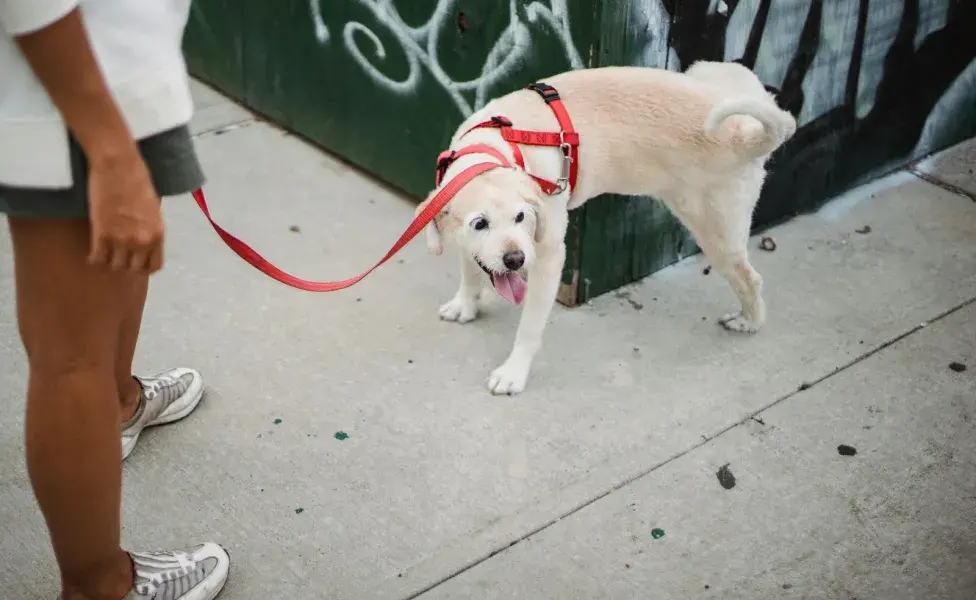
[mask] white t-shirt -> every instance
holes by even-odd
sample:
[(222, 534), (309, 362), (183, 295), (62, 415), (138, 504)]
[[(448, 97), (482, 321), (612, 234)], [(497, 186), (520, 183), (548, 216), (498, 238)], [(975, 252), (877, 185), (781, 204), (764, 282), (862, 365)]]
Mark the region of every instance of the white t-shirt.
[(189, 16), (190, 0), (0, 0), (0, 183), (9, 186), (47, 188), (66, 188), (72, 185), (67, 131), (61, 116), (15, 44), (14, 37), (41, 29), (63, 17), (76, 7), (80, 8), (95, 55), (115, 99), (134, 137), (140, 139), (186, 124), (192, 118), (193, 108), (186, 66), (182, 52), (182, 37)]

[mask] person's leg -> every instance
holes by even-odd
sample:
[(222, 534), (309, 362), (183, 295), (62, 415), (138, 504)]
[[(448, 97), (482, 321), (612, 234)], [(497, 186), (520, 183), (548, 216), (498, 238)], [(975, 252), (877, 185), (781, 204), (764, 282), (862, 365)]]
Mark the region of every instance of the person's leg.
[(115, 375), (121, 411), (121, 420), (123, 424), (132, 419), (138, 409), (142, 388), (133, 375), (132, 365), (140, 331), (148, 291), (149, 277), (144, 275), (132, 275), (130, 279), (129, 290), (126, 295), (128, 304), (121, 322), (115, 367)]
[[(120, 411), (117, 375), (119, 358), (130, 351), (122, 349), (124, 322), (144, 297), (130, 274), (95, 269), (87, 266), (88, 224), (83, 220), (9, 219), (13, 244), (19, 327), (29, 363), (29, 374), (25, 440), (28, 472), (34, 492), (46, 521), (61, 574), (63, 600), (146, 600), (163, 597), (178, 600), (210, 600), (222, 589), (229, 570), (229, 557), (221, 547), (210, 542), (181, 550), (146, 553), (127, 553), (120, 547), (121, 477)], [(202, 393), (202, 379), (194, 370), (178, 369), (140, 383), (140, 416), (122, 438), (129, 451), (142, 427), (175, 420), (192, 410)]]
[[(196, 370), (184, 368), (169, 369), (150, 377), (135, 377), (132, 366), (140, 331), (149, 282), (147, 277), (132, 277), (125, 313), (120, 328), (120, 335), (115, 364), (115, 377), (121, 411), (122, 430), (122, 458), (127, 458), (134, 449), (142, 431), (146, 428), (179, 420), (192, 412), (203, 397), (203, 379)], [(203, 185), (204, 177), (195, 153), (192, 138), (187, 127), (179, 127), (138, 142), (159, 194), (164, 197), (183, 194)]]
[[(84, 188), (61, 191), (0, 188), (0, 212), (7, 212), (13, 242), (19, 326), (30, 366), (26, 431), (28, 473), (47, 524), (62, 575), (63, 600), (148, 600), (165, 597), (175, 600), (210, 600), (221, 591), (230, 569), (227, 551), (210, 542), (178, 550), (125, 553), (120, 547), (121, 459), (131, 451), (143, 428), (176, 420), (192, 412), (203, 394), (202, 377), (193, 369), (172, 369), (151, 378), (133, 378), (131, 366), (146, 298), (148, 279), (134, 274), (95, 270), (87, 265), (89, 228)], [(200, 185), (203, 179), (185, 126), (139, 142), (160, 196), (176, 195)], [(76, 146), (71, 157), (76, 181), (85, 181), (83, 156)], [(135, 414), (129, 423), (124, 421), (134, 406)], [(120, 445), (119, 421), (124, 422)]]
[(148, 276), (132, 276), (124, 296), (126, 303), (120, 325), (115, 361), (115, 378), (120, 408), (122, 460), (128, 459), (145, 428), (172, 422), (187, 416), (196, 408), (203, 396), (203, 381), (201, 375), (193, 369), (183, 368), (170, 369), (151, 377), (135, 377), (132, 367), (148, 290)]
[(10, 228), (14, 251), (18, 320), (29, 365), (29, 378), (25, 436), (27, 465), (32, 486), (50, 531), (53, 547), (61, 572), (64, 600), (120, 600), (133, 585), (132, 563), (120, 545), (121, 461), (119, 434), (120, 416), (115, 372), (120, 328), (132, 285), (131, 275), (92, 268), (86, 262), (90, 228), (85, 220), (10, 219)]

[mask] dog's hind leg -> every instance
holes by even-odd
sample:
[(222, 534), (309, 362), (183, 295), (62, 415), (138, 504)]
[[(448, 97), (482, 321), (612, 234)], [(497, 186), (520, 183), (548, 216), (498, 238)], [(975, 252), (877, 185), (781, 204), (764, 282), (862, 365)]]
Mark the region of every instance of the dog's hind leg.
[(728, 330), (744, 332), (756, 332), (763, 326), (766, 318), (766, 309), (762, 294), (763, 279), (749, 262), (747, 249), (752, 213), (758, 193), (731, 197), (728, 189), (720, 192), (706, 193), (686, 216), (683, 220), (713, 268), (725, 278), (740, 301), (740, 311), (722, 316), (718, 322)]
[(454, 298), (441, 306), (439, 310), (440, 319), (454, 321), (464, 324), (473, 320), (478, 316), (478, 300), (482, 287), (482, 279), (483, 275), (477, 264), (469, 257), (460, 252), (461, 280)]
[(556, 247), (539, 253), (536, 264), (529, 274), (529, 282), (523, 310), (520, 319), (513, 348), (507, 360), (488, 376), (487, 385), (492, 394), (517, 394), (524, 390), (535, 354), (541, 349), (543, 333), (555, 302), (565, 260), (565, 245), (560, 242)]
[(763, 281), (761, 276), (752, 266), (748, 260), (746, 250), (713, 259), (713, 267), (724, 276), (740, 300), (741, 307), (739, 312), (728, 314), (719, 319), (719, 323), (728, 330), (752, 333), (758, 331), (765, 324), (766, 314), (765, 304), (761, 294)]

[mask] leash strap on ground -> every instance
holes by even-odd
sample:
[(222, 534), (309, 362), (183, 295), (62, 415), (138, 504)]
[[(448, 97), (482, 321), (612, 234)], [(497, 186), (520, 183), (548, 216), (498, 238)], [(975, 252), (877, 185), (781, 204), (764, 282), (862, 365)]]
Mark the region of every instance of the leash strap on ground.
[(502, 157), (504, 163), (480, 162), (468, 167), (444, 186), (415, 218), (396, 242), (381, 260), (364, 272), (354, 277), (340, 281), (326, 282), (310, 281), (293, 276), (278, 268), (241, 240), (228, 232), (215, 222), (211, 215), (202, 189), (195, 190), (192, 195), (198, 206), (219, 236), (232, 251), (258, 270), (281, 283), (300, 290), (315, 292), (330, 292), (345, 289), (359, 282), (377, 268), (386, 262), (423, 230), (448, 203), (460, 189), (476, 176), (492, 169), (504, 166), (509, 162)]

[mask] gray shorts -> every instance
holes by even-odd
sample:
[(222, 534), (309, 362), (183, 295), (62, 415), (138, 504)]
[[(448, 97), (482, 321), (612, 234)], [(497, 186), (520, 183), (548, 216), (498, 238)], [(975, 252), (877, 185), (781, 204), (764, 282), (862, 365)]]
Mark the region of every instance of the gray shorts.
[[(49, 189), (19, 188), (0, 186), (0, 213), (6, 213), (10, 218), (31, 219), (88, 219), (87, 163), (84, 154), (74, 138), (70, 136), (70, 157), (74, 183), (71, 188), (54, 190)], [(194, 149), (193, 143), (188, 127), (182, 126), (152, 136), (140, 141), (138, 145), (150, 173), (157, 194), (161, 197), (180, 195), (196, 190), (203, 185), (205, 178)]]

